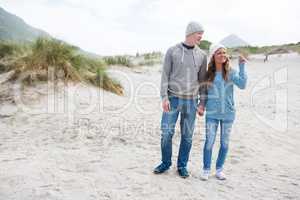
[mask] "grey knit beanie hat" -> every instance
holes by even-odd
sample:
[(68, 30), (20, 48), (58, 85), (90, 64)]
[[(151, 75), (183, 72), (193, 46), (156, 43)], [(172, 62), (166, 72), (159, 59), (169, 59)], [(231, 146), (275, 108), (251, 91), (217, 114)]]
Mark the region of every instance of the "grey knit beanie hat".
[(204, 32), (204, 29), (202, 25), (197, 22), (193, 21), (191, 22), (187, 25), (186, 32), (186, 36), (187, 36), (194, 33), (199, 32)]

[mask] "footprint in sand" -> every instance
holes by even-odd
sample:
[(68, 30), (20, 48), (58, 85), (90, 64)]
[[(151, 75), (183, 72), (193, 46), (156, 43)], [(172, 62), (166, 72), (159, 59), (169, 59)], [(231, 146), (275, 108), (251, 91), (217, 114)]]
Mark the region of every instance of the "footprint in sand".
[(40, 188), (47, 188), (55, 186), (52, 184), (47, 184), (49, 185), (41, 185)]
[(294, 182), (291, 182), (291, 184), (295, 186), (299, 186), (299, 184)]
[(252, 174), (258, 174), (258, 171), (254, 169), (250, 168), (248, 168), (247, 171), (248, 171)]
[(239, 163), (241, 161), (239, 160), (238, 159), (236, 156), (232, 155), (230, 161), (231, 164), (235, 164), (234, 165)]
[(239, 154), (244, 155), (244, 151), (240, 150), (236, 150), (235, 153)]
[(111, 195), (107, 192), (100, 193), (100, 194), (97, 192), (101, 200), (109, 200), (113, 199)]
[(226, 184), (225, 187), (231, 190), (234, 190), (234, 187)]
[(231, 159), (230, 163), (234, 165), (238, 164), (240, 161), (235, 159)]
[(273, 170), (269, 167), (268, 166), (268, 165), (264, 163), (263, 165), (262, 163), (262, 168), (263, 168), (265, 172), (267, 172)]
[(281, 174), (277, 176), (280, 176), (278, 177), (284, 178), (288, 178), (288, 176), (283, 174)]

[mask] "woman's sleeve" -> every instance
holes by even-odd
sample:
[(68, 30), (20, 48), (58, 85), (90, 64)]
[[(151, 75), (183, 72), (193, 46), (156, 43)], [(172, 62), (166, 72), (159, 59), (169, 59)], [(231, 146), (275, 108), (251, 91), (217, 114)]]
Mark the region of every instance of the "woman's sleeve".
[(238, 74), (236, 70), (233, 70), (232, 75), (232, 81), (235, 85), (241, 89), (245, 89), (246, 88), (247, 80), (247, 75), (245, 69), (245, 63), (241, 63), (243, 64), (239, 64), (239, 72)]

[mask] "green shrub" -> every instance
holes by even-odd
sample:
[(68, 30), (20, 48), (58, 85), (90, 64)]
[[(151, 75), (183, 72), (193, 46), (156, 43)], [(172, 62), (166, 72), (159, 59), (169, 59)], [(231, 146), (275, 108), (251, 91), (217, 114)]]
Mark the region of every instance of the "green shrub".
[(201, 40), (199, 47), (204, 50), (209, 50), (209, 48), (212, 43), (210, 41), (206, 40)]

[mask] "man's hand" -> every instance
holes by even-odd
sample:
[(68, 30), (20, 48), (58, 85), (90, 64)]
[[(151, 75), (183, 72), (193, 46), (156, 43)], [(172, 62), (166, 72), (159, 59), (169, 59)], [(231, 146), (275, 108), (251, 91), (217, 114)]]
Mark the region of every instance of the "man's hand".
[(199, 105), (197, 109), (197, 112), (199, 116), (203, 116), (204, 114), (205, 109), (203, 105)]
[(168, 99), (166, 99), (162, 101), (162, 107), (164, 112), (169, 112), (170, 110), (170, 103)]

